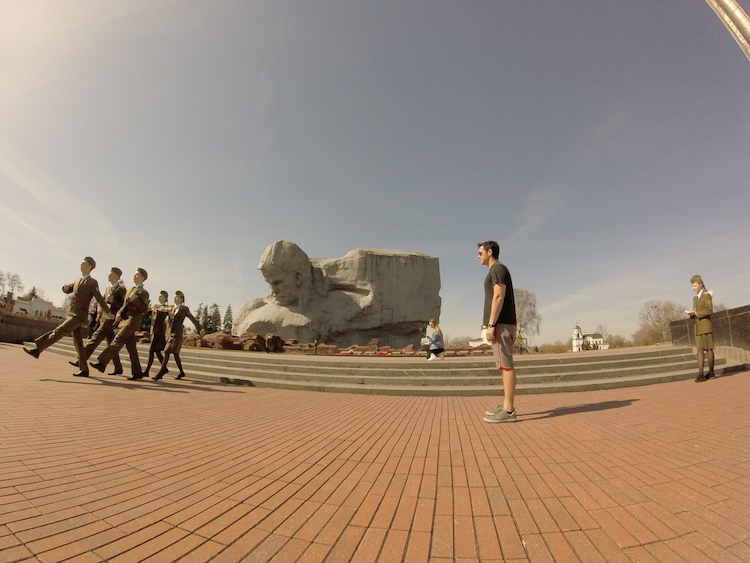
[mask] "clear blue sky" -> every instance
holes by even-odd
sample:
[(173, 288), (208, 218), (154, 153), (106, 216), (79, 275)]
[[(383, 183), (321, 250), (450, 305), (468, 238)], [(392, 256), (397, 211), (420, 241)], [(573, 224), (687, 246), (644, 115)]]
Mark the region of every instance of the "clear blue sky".
[(18, 273), (27, 287), (40, 286), (59, 305), (64, 297), (58, 288), (76, 278), (81, 257), (91, 255), (100, 263), (94, 274), (104, 286), (109, 267), (148, 269), (150, 294), (182, 288), (190, 305), (218, 302), (222, 310), (268, 292), (256, 265), (266, 245), (281, 239), (295, 241), (312, 257), (339, 257), (355, 247), (407, 249), (440, 258), (443, 306), (440, 324), (449, 336), (476, 335), (481, 323), (483, 269), (476, 257), (476, 243), (496, 238), (517, 287), (534, 291), (543, 320), (536, 344), (568, 339), (576, 322), (589, 332), (601, 323), (612, 333), (632, 336), (642, 304), (653, 298), (691, 304), (690, 276), (700, 272), (718, 302), (730, 307), (750, 304), (750, 157), (750, 63), (704, 0), (566, 0), (449, 0), (40, 1), (28, 0), (0, 5), (0, 270)]

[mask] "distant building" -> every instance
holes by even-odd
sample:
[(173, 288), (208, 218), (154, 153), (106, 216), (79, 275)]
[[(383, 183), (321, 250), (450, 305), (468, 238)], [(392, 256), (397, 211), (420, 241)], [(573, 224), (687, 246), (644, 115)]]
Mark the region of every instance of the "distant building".
[(16, 315), (34, 318), (52, 320), (59, 320), (65, 318), (66, 314), (62, 309), (55, 307), (53, 303), (49, 301), (35, 297), (28, 301), (20, 299), (15, 300), (12, 313)]
[(583, 333), (581, 327), (577, 325), (573, 328), (572, 349), (573, 352), (578, 352), (584, 350), (609, 349), (609, 344), (605, 342), (603, 335), (598, 333)]

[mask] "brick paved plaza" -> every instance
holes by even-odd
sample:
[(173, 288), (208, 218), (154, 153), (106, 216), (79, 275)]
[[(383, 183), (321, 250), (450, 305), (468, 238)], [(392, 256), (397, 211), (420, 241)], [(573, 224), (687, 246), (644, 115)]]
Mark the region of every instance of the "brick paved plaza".
[(34, 361), (16, 345), (0, 344), (0, 561), (149, 561), (158, 562), (485, 561), (750, 561), (750, 380), (747, 372), (699, 384), (689, 381), (595, 392), (520, 396), (517, 400), (518, 424), (492, 425), (482, 422), (483, 411), (498, 404), (495, 398), (442, 398), (347, 395), (230, 386), (174, 380), (131, 382), (118, 375), (75, 379), (67, 357), (49, 352)]

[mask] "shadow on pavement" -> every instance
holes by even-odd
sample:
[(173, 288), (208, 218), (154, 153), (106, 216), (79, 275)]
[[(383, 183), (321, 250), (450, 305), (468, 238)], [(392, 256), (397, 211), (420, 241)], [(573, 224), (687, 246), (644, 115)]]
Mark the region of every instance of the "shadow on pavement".
[(233, 393), (241, 393), (244, 391), (226, 389), (224, 384), (200, 383), (201, 384), (180, 383), (174, 383), (166, 382), (162, 380), (157, 382), (150, 379), (146, 379), (137, 381), (114, 381), (90, 375), (88, 378), (75, 378), (70, 380), (50, 379), (41, 379), (38, 381), (53, 382), (67, 384), (81, 384), (86, 385), (94, 381), (106, 386), (117, 387), (129, 390), (137, 390), (158, 391), (170, 393), (186, 393), (192, 390), (206, 392)]
[(624, 407), (630, 406), (639, 399), (634, 399), (630, 400), (606, 401), (597, 403), (593, 403), (571, 406), (561, 407), (546, 411), (531, 413), (524, 413), (519, 416), (524, 420), (535, 420), (569, 415), (577, 413), (598, 411)]

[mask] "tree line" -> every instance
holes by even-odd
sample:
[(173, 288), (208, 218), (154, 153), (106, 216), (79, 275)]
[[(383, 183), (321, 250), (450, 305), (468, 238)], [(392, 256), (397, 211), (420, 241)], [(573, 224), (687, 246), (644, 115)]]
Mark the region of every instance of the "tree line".
[(207, 334), (218, 332), (232, 333), (233, 319), (232, 306), (228, 305), (222, 318), (219, 306), (216, 302), (209, 306), (200, 303), (195, 313), (196, 318)]

